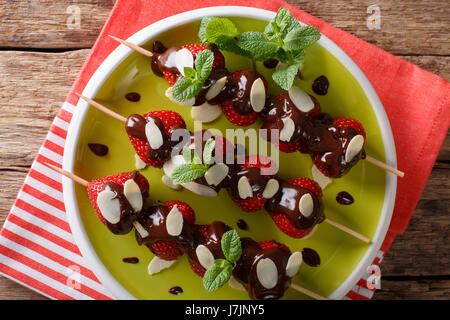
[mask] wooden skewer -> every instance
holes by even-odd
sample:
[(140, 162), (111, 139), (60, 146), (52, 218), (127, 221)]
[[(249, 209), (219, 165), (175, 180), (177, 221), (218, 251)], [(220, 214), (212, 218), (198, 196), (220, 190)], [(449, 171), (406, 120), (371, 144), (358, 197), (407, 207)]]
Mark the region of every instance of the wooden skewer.
[(133, 44), (125, 40), (123, 40), (114, 36), (110, 35), (108, 35), (108, 36), (126, 46), (148, 57), (153, 58), (155, 55), (151, 52), (139, 46)]
[(376, 159), (366, 155), (365, 160), (377, 166), (402, 178), (404, 177), (404, 172), (400, 171), (399, 170), (388, 165)]
[(317, 300), (326, 300), (328, 299), (315, 293), (311, 291), (296, 284), (292, 283), (291, 282), (290, 287), (293, 289), (308, 296), (313, 298)]
[(347, 233), (357, 238), (366, 243), (370, 243), (371, 241), (370, 239), (345, 226), (337, 222), (326, 217), (324, 221), (325, 222)]
[[(89, 182), (85, 180), (80, 177), (79, 177), (72, 173), (57, 167), (48, 163), (44, 163), (44, 166), (45, 165), (56, 171), (82, 185), (86, 187), (87, 187), (88, 183)], [(325, 300), (327, 299), (311, 291), (296, 284), (292, 283), (291, 283), (290, 287), (295, 290), (311, 297), (317, 300)]]
[(87, 187), (87, 186), (89, 182), (79, 177), (72, 173), (57, 167), (48, 163), (45, 163), (43, 164), (58, 172), (67, 177), (84, 186)]
[(74, 93), (77, 95), (81, 98), (86, 101), (91, 105), (97, 109), (103, 112), (120, 121), (126, 124), (127, 118), (124, 117), (107, 108), (95, 101), (91, 99), (81, 95), (82, 94)]

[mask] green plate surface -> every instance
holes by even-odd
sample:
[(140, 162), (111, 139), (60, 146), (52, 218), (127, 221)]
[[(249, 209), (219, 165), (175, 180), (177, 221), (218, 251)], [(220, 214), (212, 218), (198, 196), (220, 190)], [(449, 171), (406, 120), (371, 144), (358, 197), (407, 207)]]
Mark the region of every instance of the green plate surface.
[[(167, 188), (161, 181), (162, 169), (148, 168), (140, 172), (149, 179), (151, 201), (176, 199), (188, 202), (196, 212), (196, 223), (206, 224), (216, 220), (221, 220), (239, 231), (241, 236), (249, 236), (257, 240), (274, 239), (286, 244), (293, 252), (308, 247), (318, 251), (322, 264), (314, 269), (304, 263), (292, 281), (322, 295), (328, 296), (342, 284), (355, 268), (367, 250), (368, 245), (325, 223), (321, 224), (311, 239), (301, 240), (293, 239), (280, 232), (265, 211), (246, 213), (237, 208), (224, 190), (215, 198), (200, 197), (186, 190), (179, 192)], [(133, 232), (123, 236), (116, 236), (110, 233), (98, 219), (90, 203), (85, 189), (77, 184), (76, 195), (81, 217), (88, 236), (101, 261), (122, 286), (138, 299), (248, 299), (247, 293), (233, 290), (227, 285), (212, 293), (207, 293), (203, 288), (201, 279), (192, 272), (185, 257), (181, 258), (171, 268), (151, 277), (147, 272), (147, 266), (154, 255), (144, 246), (138, 246)], [(297, 80), (296, 84), (317, 97), (321, 104), (322, 110), (334, 116), (348, 116), (359, 120), (367, 131), (366, 152), (384, 161), (384, 149), (380, 131), (375, 115), (360, 85), (336, 58), (318, 44), (309, 49), (303, 70), (304, 80)], [(385, 176), (380, 170), (361, 160), (345, 177), (336, 180), (324, 190), (325, 215), (369, 237), (373, 236), (377, 227), (385, 195)], [(152, 110), (169, 109), (179, 113), (184, 117), (188, 130), (193, 130), (193, 122), (190, 116), (190, 108), (178, 106), (167, 99), (164, 94), (168, 83), (152, 73), (148, 58), (133, 52), (112, 74), (104, 84), (95, 98), (100, 103), (125, 116), (134, 113), (144, 113)], [(125, 132), (123, 124), (91, 107), (84, 121), (77, 148), (74, 172), (88, 180), (135, 169), (134, 151)], [(280, 154), (280, 165), (279, 176), (285, 179), (302, 176), (311, 177), (312, 162), (307, 154)], [(173, 29), (146, 43), (145, 47), (150, 49), (153, 40), (160, 40), (167, 46), (198, 42), (197, 33), (199, 23), (193, 23)], [(326, 75), (330, 82), (330, 88), (327, 96), (316, 96), (311, 89), (312, 81), (320, 75)], [(250, 61), (232, 54), (225, 53), (227, 68), (232, 71), (251, 66)], [(232, 18), (240, 30), (263, 30), (265, 22), (241, 18)], [(104, 143), (110, 148), (106, 157), (95, 156), (88, 148), (88, 143)], [(353, 195), (355, 202), (348, 206), (339, 205), (335, 199), (339, 191), (346, 191)], [(236, 128), (223, 117), (203, 128), (217, 128), (225, 132), (225, 128)], [(284, 299), (307, 299), (307, 297), (289, 288)], [(124, 95), (129, 92), (141, 93), (141, 101), (134, 103), (126, 100)], [(183, 287), (184, 293), (178, 296), (170, 295), (167, 290), (175, 285)], [(248, 231), (238, 230), (235, 223), (242, 217), (249, 225)], [(123, 263), (123, 257), (138, 257), (140, 262), (135, 265)], [(271, 80), (271, 72), (258, 63), (257, 69)], [(269, 80), (270, 93), (281, 91)], [(260, 122), (251, 127), (257, 129)]]

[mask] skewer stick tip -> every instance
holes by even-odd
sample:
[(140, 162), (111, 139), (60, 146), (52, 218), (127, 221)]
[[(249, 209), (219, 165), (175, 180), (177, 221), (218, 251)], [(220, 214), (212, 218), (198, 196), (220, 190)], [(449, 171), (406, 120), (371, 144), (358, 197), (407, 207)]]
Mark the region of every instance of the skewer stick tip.
[(290, 287), (293, 289), (310, 297), (317, 300), (328, 300), (328, 299), (307, 289), (296, 284), (292, 283), (291, 282)]
[(335, 221), (330, 219), (331, 218), (326, 217), (324, 221), (325, 222), (345, 232), (362, 241), (369, 244), (371, 243), (371, 241), (368, 237), (364, 236), (357, 232)]
[(403, 178), (405, 174), (401, 171), (386, 164), (372, 157), (368, 156), (366, 156), (365, 160), (366, 160), (374, 165), (375, 165), (381, 168), (398, 176), (402, 178)]
[(49, 162), (44, 162), (43, 164), (48, 167), (71, 179), (76, 182), (86, 187), (88, 187), (87, 186), (89, 182), (79, 177), (72, 173), (60, 168), (48, 163)]
[(97, 102), (92, 99), (86, 97), (80, 94), (76, 93), (75, 94), (77, 95), (82, 99), (84, 100), (97, 109), (120, 121), (126, 124), (127, 118), (124, 117), (113, 111), (109, 109)]
[(145, 49), (128, 41), (127, 41), (111, 35), (108, 35), (109, 37), (122, 44), (144, 55), (151, 58), (154, 58), (154, 54), (152, 52)]

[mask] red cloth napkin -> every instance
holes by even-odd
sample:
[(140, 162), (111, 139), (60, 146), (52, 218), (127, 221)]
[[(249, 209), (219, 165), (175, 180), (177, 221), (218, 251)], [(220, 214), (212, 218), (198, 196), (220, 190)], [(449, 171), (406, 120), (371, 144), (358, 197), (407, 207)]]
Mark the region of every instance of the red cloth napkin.
[[(386, 110), (393, 132), (397, 150), (398, 168), (406, 173), (405, 178), (399, 180), (393, 218), (387, 235), (374, 264), (379, 264), (396, 235), (404, 232), (422, 191), (447, 132), (450, 120), (450, 111), (448, 98), (450, 85), (447, 81), (423, 70), (279, 0), (261, 0), (247, 1), (231, 0), (207, 1), (178, 0), (166, 1), (118, 0), (93, 49), (61, 110), (58, 114), (13, 206), (0, 235), (0, 273), (52, 298), (59, 299), (107, 299), (112, 295), (102, 286), (82, 260), (66, 219), (62, 199), (61, 177), (41, 164), (46, 161), (61, 166), (67, 129), (78, 98), (73, 92), (81, 92), (97, 68), (118, 44), (105, 35), (110, 34), (123, 38), (127, 38), (144, 27), (161, 19), (190, 10), (206, 7), (227, 5), (248, 6), (275, 11), (281, 6), (288, 8), (296, 18), (305, 23), (313, 25), (342, 48), (364, 72), (376, 90)], [(369, 299), (374, 293), (367, 288), (366, 276), (346, 295), (346, 299)]]

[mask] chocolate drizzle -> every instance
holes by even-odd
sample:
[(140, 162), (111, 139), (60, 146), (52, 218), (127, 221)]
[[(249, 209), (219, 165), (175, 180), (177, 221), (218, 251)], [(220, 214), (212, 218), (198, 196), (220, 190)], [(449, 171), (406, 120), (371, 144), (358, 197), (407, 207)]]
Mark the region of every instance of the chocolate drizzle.
[(302, 252), (303, 260), (306, 264), (312, 267), (316, 267), (320, 265), (320, 257), (316, 251), (310, 248), (303, 248)]
[(326, 76), (322, 75), (315, 79), (312, 84), (312, 89), (316, 94), (321, 95), (326, 95), (328, 91), (329, 86), (329, 82)]
[[(250, 297), (253, 299), (280, 299), (290, 284), (290, 279), (286, 274), (286, 268), (290, 253), (280, 248), (276, 247), (264, 251), (259, 243), (249, 238), (241, 238), (242, 253), (241, 257), (233, 266), (233, 275), (240, 281), (247, 285)], [(224, 233), (230, 230), (230, 227), (221, 222), (216, 221), (209, 225), (195, 225), (184, 222), (181, 234), (178, 236), (172, 236), (168, 234), (166, 226), (166, 218), (169, 212), (169, 208), (164, 205), (157, 205), (144, 210), (137, 220), (142, 226), (148, 234), (144, 239), (136, 230), (136, 237), (139, 244), (148, 244), (163, 240), (168, 241), (174, 244), (180, 249), (185, 252), (189, 260), (199, 266), (201, 265), (196, 254), (196, 248), (200, 245), (206, 246), (213, 255), (215, 259), (221, 259), (225, 258), (221, 246), (221, 240)], [(259, 282), (256, 271), (256, 265), (261, 258), (269, 258), (274, 262), (277, 267), (278, 273), (278, 281), (275, 287), (271, 289), (264, 288)]]
[(183, 289), (182, 288), (178, 286), (175, 286), (169, 289), (169, 293), (175, 295), (179, 295), (183, 293)]
[(88, 143), (88, 146), (93, 153), (98, 156), (104, 156), (108, 153), (109, 149), (106, 145), (97, 143)]
[(342, 191), (337, 194), (336, 199), (337, 202), (342, 205), (349, 205), (354, 203), (354, 199), (352, 195), (345, 191)]
[(136, 257), (126, 257), (121, 260), (125, 263), (135, 264), (139, 263), (139, 259)]
[(128, 101), (134, 102), (138, 102), (139, 101), (141, 97), (139, 93), (135, 92), (129, 92), (131, 93), (127, 93), (125, 97)]

